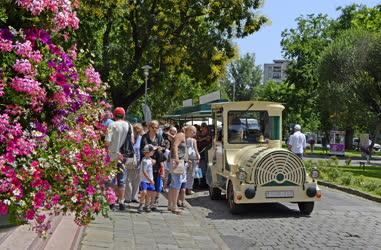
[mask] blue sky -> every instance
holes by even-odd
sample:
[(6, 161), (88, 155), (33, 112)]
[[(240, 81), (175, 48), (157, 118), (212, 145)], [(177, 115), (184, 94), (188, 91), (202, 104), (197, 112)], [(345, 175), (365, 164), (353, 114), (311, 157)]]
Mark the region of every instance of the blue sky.
[(234, 40), (240, 48), (240, 54), (252, 53), (256, 53), (256, 64), (259, 64), (263, 66), (264, 63), (271, 63), (273, 59), (281, 59), (282, 57), (280, 42), (281, 40), (281, 33), (284, 29), (296, 27), (295, 19), (301, 15), (305, 15), (315, 13), (324, 13), (331, 17), (337, 17), (339, 13), (336, 11), (336, 7), (349, 5), (353, 3), (362, 4), (372, 7), (381, 3), (381, 0), (365, 0), (361, 1), (357, 0), (266, 0), (263, 8), (259, 9), (259, 12), (271, 19), (271, 24), (262, 27), (260, 31), (244, 39), (240, 39)]

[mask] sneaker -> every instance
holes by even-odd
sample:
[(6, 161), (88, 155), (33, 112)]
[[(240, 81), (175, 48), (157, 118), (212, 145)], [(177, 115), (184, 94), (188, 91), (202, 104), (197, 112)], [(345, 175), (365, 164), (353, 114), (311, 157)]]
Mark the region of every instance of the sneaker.
[(159, 211), (157, 207), (156, 206), (152, 206), (154, 207), (151, 207), (151, 211), (152, 211), (156, 212)]
[(122, 203), (119, 204), (119, 209), (120, 211), (124, 211), (126, 209), (124, 204)]
[(139, 206), (137, 211), (139, 212), (137, 213), (142, 213), (143, 211), (143, 205), (141, 205)]
[(131, 200), (132, 203), (139, 203), (139, 201), (135, 199)]
[(129, 200), (125, 200), (124, 203), (127, 204), (132, 202)]
[(147, 207), (144, 207), (144, 211), (147, 212), (151, 212), (151, 208), (149, 206), (145, 206)]

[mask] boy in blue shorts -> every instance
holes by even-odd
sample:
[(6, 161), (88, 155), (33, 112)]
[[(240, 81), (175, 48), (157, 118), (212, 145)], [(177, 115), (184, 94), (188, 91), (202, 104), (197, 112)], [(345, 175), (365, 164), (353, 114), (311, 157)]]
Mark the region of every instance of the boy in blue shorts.
[(154, 152), (154, 147), (149, 144), (144, 146), (143, 150), (144, 156), (141, 162), (141, 176), (140, 191), (141, 189), (140, 196), (140, 204), (138, 209), (138, 213), (144, 212), (143, 211), (143, 207), (146, 212), (151, 212), (150, 203), (151, 205), (151, 200), (154, 199), (155, 193), (155, 188), (154, 183), (155, 185), (153, 174), (153, 163), (151, 157), (153, 156)]

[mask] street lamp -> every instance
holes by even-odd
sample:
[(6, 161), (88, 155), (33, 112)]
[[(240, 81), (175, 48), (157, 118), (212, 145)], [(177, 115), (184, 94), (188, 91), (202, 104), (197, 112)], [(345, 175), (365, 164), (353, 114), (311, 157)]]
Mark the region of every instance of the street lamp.
[(151, 111), (147, 104), (147, 87), (149, 72), (150, 69), (152, 69), (152, 67), (148, 65), (144, 65), (142, 68), (144, 73), (145, 79), (145, 96), (143, 109), (144, 117), (145, 122), (149, 122), (151, 119)]
[(147, 102), (147, 85), (149, 73), (149, 70), (153, 68), (149, 65), (144, 65), (142, 68), (144, 73), (145, 79), (145, 96), (144, 103), (146, 106)]

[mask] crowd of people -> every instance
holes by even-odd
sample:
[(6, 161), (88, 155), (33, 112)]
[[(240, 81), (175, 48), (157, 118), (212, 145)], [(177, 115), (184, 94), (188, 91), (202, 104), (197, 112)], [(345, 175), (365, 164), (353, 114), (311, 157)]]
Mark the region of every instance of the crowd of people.
[(186, 195), (191, 195), (195, 179), (200, 179), (205, 175), (206, 159), (206, 151), (211, 142), (211, 138), (207, 124), (203, 123), (200, 127), (191, 125), (183, 127), (172, 124), (166, 124), (153, 120), (148, 123), (138, 123), (132, 124), (125, 120), (126, 113), (123, 108), (117, 107), (104, 123), (108, 128), (106, 143), (111, 162), (115, 164), (116, 176), (112, 177), (111, 185), (113, 186), (118, 199), (117, 204), (110, 205), (113, 210), (125, 210), (128, 203), (140, 203), (137, 209), (138, 213), (156, 211), (160, 192), (166, 192), (168, 200), (168, 210), (176, 214), (181, 214), (183, 209)]

